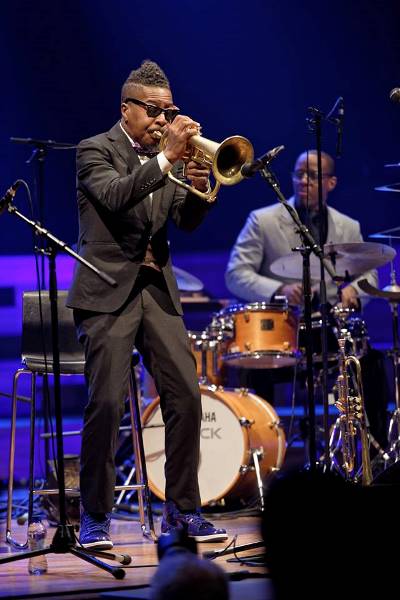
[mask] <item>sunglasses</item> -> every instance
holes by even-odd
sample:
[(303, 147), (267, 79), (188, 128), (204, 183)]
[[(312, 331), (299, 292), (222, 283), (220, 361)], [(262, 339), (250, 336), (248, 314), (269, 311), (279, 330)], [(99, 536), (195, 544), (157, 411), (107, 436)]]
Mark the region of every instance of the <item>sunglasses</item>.
[(153, 118), (158, 116), (163, 112), (167, 122), (172, 123), (175, 118), (180, 112), (180, 108), (172, 108), (164, 109), (160, 107), (154, 105), (148, 104), (142, 101), (132, 97), (124, 98), (124, 103), (131, 102), (135, 104), (144, 108), (148, 117)]

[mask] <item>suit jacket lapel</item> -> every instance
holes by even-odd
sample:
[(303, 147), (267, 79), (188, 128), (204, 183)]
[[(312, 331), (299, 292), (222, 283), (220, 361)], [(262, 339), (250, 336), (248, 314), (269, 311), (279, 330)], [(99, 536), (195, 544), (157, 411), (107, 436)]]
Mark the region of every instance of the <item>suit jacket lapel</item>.
[[(115, 150), (127, 165), (128, 175), (132, 172), (134, 168), (140, 165), (140, 160), (137, 154), (133, 148), (129, 140), (122, 130), (119, 121), (113, 127), (107, 134), (112, 143)], [(142, 210), (144, 215), (145, 213), (150, 221), (151, 218), (151, 213), (152, 211), (150, 199), (148, 197), (136, 207), (138, 210)]]
[(327, 243), (331, 242), (336, 243), (340, 243), (343, 239), (343, 223), (336, 212), (331, 210), (328, 206), (328, 232)]
[[(280, 208), (279, 221), (280, 227), (282, 231), (287, 239), (289, 244), (292, 247), (301, 245), (301, 239), (297, 232), (297, 228), (289, 213), (285, 207), (281, 204)], [(294, 203), (292, 198), (288, 202), (292, 207)]]
[(119, 121), (107, 134), (109, 138), (113, 143), (114, 148), (128, 166), (128, 171), (130, 174), (136, 166), (140, 165), (140, 161), (129, 140), (122, 130)]

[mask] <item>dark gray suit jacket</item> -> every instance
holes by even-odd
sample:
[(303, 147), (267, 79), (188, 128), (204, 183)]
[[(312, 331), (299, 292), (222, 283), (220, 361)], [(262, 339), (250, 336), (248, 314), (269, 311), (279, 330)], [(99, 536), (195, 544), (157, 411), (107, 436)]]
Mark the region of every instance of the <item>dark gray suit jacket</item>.
[[(167, 221), (171, 218), (179, 228), (190, 231), (199, 225), (210, 208), (210, 204), (176, 186), (161, 171), (156, 157), (150, 158), (143, 166), (118, 122), (110, 131), (82, 141), (77, 149), (77, 186), (79, 217), (79, 236), (78, 253), (117, 281), (118, 286), (113, 288), (82, 264), (77, 263), (67, 302), (68, 307), (108, 313), (113, 312), (122, 306), (131, 291), (150, 240), (154, 256), (162, 269), (171, 298), (178, 315), (182, 312), (176, 280), (172, 270), (167, 233)], [(178, 163), (173, 169), (176, 176), (180, 175), (181, 167)], [(151, 207), (148, 194), (154, 193)]]

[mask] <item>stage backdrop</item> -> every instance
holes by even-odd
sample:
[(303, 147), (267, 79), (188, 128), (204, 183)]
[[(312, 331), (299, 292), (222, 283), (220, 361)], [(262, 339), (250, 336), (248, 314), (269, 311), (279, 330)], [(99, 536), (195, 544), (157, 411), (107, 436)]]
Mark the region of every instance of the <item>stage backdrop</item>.
[[(286, 146), (273, 165), (286, 195), (291, 194), (290, 172), (298, 152), (315, 146), (315, 137), (306, 124), (307, 108), (314, 105), (327, 112), (340, 94), (345, 100), (343, 155), (337, 166), (340, 183), (331, 203), (361, 221), (364, 234), (400, 225), (400, 194), (376, 192), (374, 186), (400, 180), (400, 170), (383, 165), (400, 161), (400, 106), (389, 102), (389, 91), (400, 83), (399, 58), (400, 5), (397, 0), (309, 1), (286, 0), (218, 1), (203, 0), (200, 7), (186, 1), (150, 2), (90, 0), (61, 2), (16, 0), (1, 3), (0, 13), (2, 86), (0, 118), (0, 191), (4, 192), (17, 177), (24, 177), (34, 188), (35, 158), (27, 165), (33, 148), (11, 143), (9, 137), (33, 137), (71, 143), (110, 128), (118, 120), (120, 87), (127, 75), (145, 58), (155, 59), (165, 70), (172, 84), (176, 103), (186, 113), (202, 123), (204, 136), (219, 141), (232, 134), (242, 134), (253, 142), (256, 156), (281, 143)], [(274, 194), (259, 177), (222, 191), (217, 205), (201, 228), (191, 236), (171, 229), (171, 244), (175, 252), (229, 250), (250, 210), (274, 202)], [(50, 150), (44, 162), (45, 203), (44, 222), (55, 234), (71, 244), (77, 237), (74, 160), (74, 150)], [(10, 215), (2, 215), (0, 225), (0, 254), (29, 254), (33, 241), (26, 227)], [(323, 133), (325, 150), (335, 152), (335, 130), (327, 124)], [(17, 206), (29, 211), (24, 191), (18, 191)]]

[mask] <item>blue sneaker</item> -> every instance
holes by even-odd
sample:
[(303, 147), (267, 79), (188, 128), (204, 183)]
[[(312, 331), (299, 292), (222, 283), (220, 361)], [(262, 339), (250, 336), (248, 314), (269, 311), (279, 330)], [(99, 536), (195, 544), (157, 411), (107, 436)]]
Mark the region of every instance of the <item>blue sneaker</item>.
[(161, 526), (161, 534), (167, 534), (174, 530), (186, 530), (188, 537), (195, 539), (198, 542), (224, 541), (229, 539), (225, 529), (217, 528), (210, 522), (204, 519), (200, 512), (196, 511), (192, 513), (181, 513), (172, 501), (168, 501), (165, 505), (164, 513)]
[(79, 543), (86, 549), (106, 550), (110, 549), (114, 546), (109, 535), (111, 519), (111, 513), (107, 513), (103, 514), (99, 513), (90, 513), (85, 510), (82, 510), (81, 514)]

